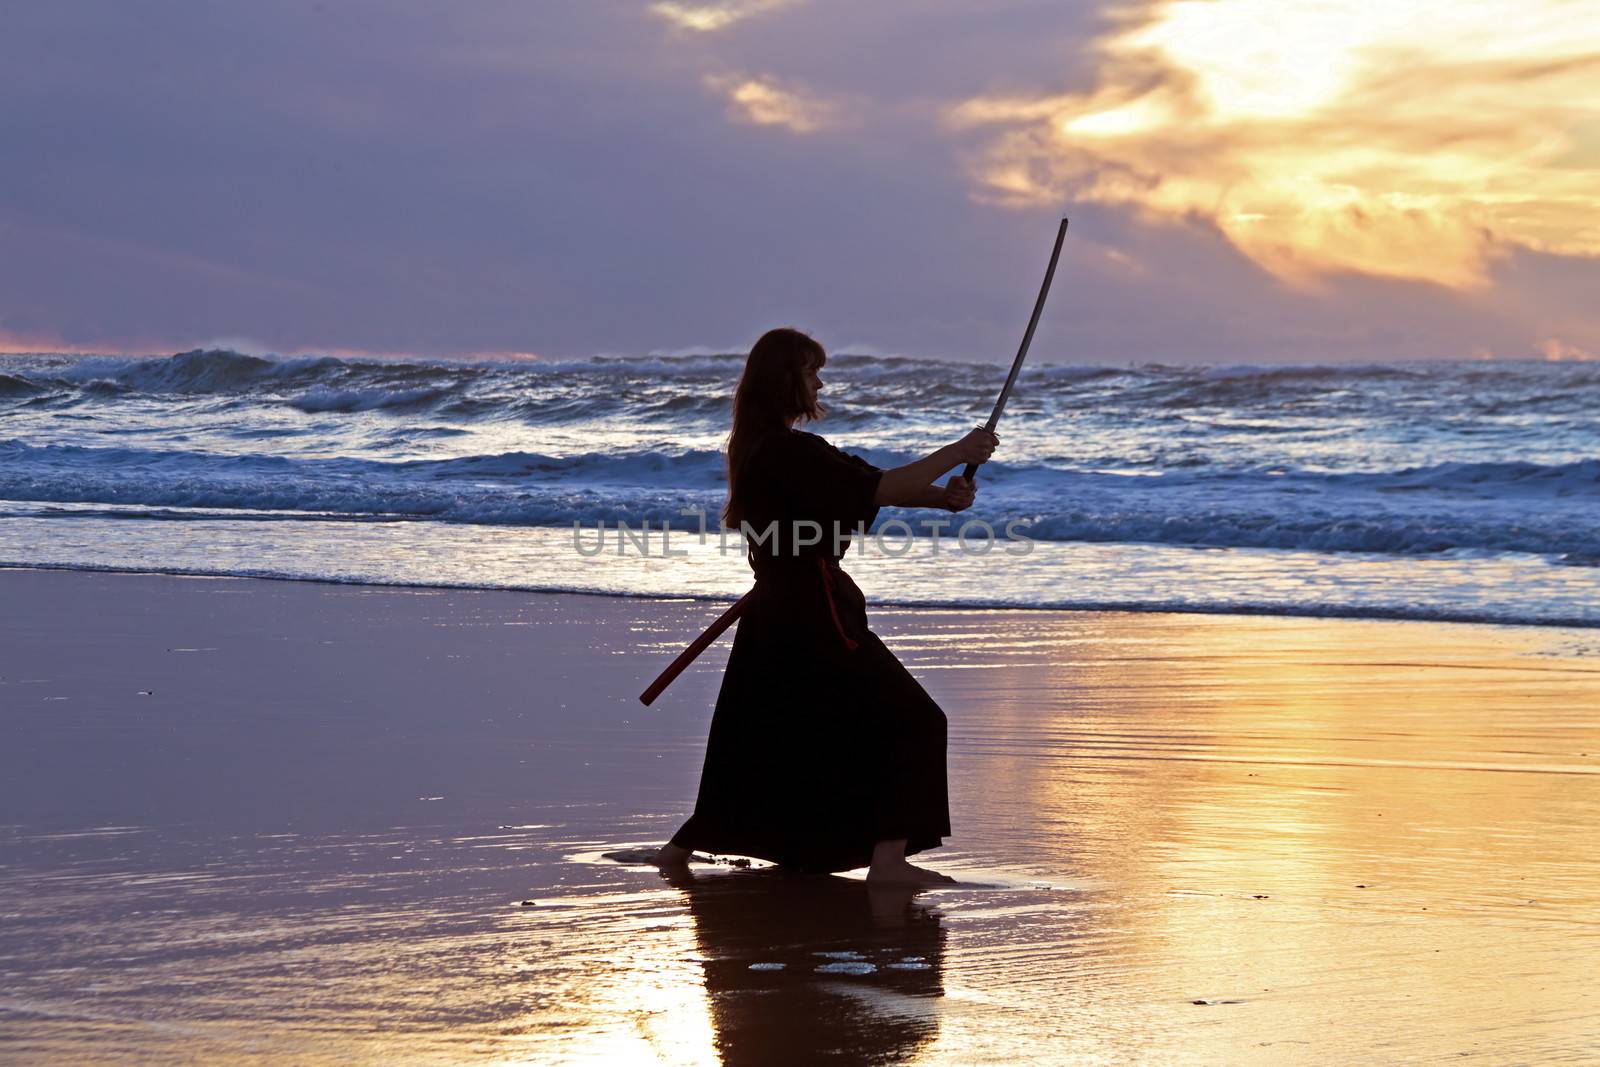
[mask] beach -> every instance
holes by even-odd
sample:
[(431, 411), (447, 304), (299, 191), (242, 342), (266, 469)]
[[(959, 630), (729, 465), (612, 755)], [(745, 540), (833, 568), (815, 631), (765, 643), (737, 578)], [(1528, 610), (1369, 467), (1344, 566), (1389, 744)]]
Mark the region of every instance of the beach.
[(805, 1065), (1293, 1067), (1600, 1064), (1600, 120), (1600, 20), (1577, 2), (817, 4), (796, 0), (660, 0), (623, 4), (84, 4), (17, 4), (1, 35), (0, 306), (0, 1067)]
[(914, 896), (870, 892), (857, 876), (807, 879), (721, 863), (673, 881), (602, 854), (662, 842), (691, 808), (726, 639), (647, 710), (636, 694), (725, 605), (712, 601), (15, 569), (0, 571), (0, 1061), (202, 1063), (816, 1062), (1017, 1063), (1591, 1062), (1600, 1056), (1600, 1003), (1589, 982), (1600, 951), (1600, 630), (1576, 628), (1146, 612), (877, 608), (872, 624), (948, 713), (953, 837), (923, 859), (961, 883)]

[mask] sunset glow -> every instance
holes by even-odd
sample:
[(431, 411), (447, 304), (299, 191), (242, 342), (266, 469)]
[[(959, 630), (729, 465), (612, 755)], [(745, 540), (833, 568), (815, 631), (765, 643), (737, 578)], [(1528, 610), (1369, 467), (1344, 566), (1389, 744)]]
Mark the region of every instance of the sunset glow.
[(11, 4), (0, 43), (0, 659), (0, 1064), (774, 1065), (1600, 1063), (1600, 715), (1600, 0), (872, 0), (632, 0), (622, 3), (74, 3)]
[(1084, 95), (968, 99), (952, 112), (956, 126), (993, 129), (976, 167), (987, 198), (1014, 205), (1055, 204), (1073, 198), (1130, 205), (1157, 219), (1197, 218), (1213, 224), (1245, 255), (1283, 279), (1305, 283), (1326, 272), (1356, 272), (1468, 288), (1484, 283), (1489, 262), (1512, 247), (1583, 258), (1600, 251), (1600, 24), (1577, 2), (1424, 4), (1379, 8), (1349, 0), (1178, 0), (1157, 4), (1101, 41), (1098, 86)]
[[(8, 255), (0, 271), (0, 350), (152, 354), (220, 346), (255, 353), (389, 353), (456, 358), (511, 351), (564, 359), (607, 353), (742, 351), (762, 323), (804, 321), (839, 345), (942, 359), (1000, 360), (1016, 344), (1015, 301), (1035, 283), (1019, 265), (1066, 214), (1074, 219), (1063, 262), (1075, 282), (1038, 338), (1049, 359), (1239, 361), (1592, 357), (1600, 351), (1600, 103), (1600, 22), (1574, 0), (1364, 3), (1346, 0), (1114, 0), (1075, 4), (823, 4), (802, 0), (642, 0), (635, 4), (443, 5), (397, 0), (364, 31), (333, 32), (317, 7), (249, 7), (175, 26), (157, 19), (125, 39), (96, 32), (102, 18), (37, 4), (0, 41), (12, 168), (0, 177), (0, 225)], [(301, 160), (292, 182), (265, 160)], [(242, 67), (234, 50), (267, 34)], [(88, 0), (116, 20), (120, 6)]]

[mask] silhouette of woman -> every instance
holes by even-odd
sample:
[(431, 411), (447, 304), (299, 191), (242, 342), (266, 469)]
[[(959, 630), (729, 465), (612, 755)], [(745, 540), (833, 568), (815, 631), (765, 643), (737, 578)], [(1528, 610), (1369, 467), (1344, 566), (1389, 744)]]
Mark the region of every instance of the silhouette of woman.
[(736, 391), (728, 454), (729, 497), (722, 518), (743, 531), (756, 582), (738, 627), (716, 703), (695, 811), (654, 859), (663, 867), (682, 866), (694, 850), (757, 857), (800, 870), (835, 872), (869, 866), (868, 880), (882, 884), (927, 884), (951, 879), (908, 862), (905, 856), (939, 846), (950, 831), (945, 766), (946, 718), (939, 707), (868, 626), (863, 595), (839, 564), (853, 533), (864, 531), (882, 505), (964, 510), (975, 500), (975, 486), (958, 475), (940, 487), (934, 481), (956, 466), (987, 461), (999, 439), (983, 428), (906, 466), (883, 470), (796, 427), (822, 415), (817, 399), (826, 354), (816, 341), (794, 329), (773, 329), (752, 348)]

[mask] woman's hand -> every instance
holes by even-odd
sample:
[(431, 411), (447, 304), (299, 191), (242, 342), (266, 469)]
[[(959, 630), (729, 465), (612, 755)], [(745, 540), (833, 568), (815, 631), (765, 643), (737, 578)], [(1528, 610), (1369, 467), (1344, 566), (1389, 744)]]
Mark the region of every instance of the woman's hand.
[(977, 427), (952, 446), (956, 453), (959, 462), (963, 464), (982, 464), (988, 460), (999, 443), (999, 437), (985, 427)]
[(971, 506), (975, 500), (976, 490), (975, 480), (969, 480), (959, 476), (953, 476), (944, 488), (942, 506), (952, 512), (960, 512)]
[[(943, 507), (959, 511), (972, 504), (972, 483), (958, 477), (944, 487), (937, 486), (937, 479), (954, 468), (969, 464), (982, 464), (991, 456), (998, 442), (998, 437), (985, 428), (979, 427), (959, 441), (941, 447), (929, 455), (906, 465), (884, 471), (880, 476), (873, 500), (878, 505), (912, 507)], [(953, 487), (959, 487), (962, 495), (946, 497)]]

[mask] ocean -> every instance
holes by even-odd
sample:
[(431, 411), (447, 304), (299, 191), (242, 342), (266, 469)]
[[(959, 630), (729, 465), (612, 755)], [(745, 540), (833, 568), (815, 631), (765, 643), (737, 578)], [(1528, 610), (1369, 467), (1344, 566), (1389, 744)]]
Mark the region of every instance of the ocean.
[[(376, 584), (584, 591), (621, 595), (733, 597), (749, 586), (749, 571), (736, 540), (718, 537), (714, 520), (724, 494), (721, 448), (741, 354), (475, 362), (270, 357), (206, 349), (153, 358), (28, 355), (0, 357), (0, 565), (262, 576)], [(1373, 363), (1361, 365), (1067, 365), (1038, 354), (1021, 374), (974, 509), (959, 516), (888, 509), (846, 562), (875, 603), (1286, 614), (1600, 626), (1600, 364), (1576, 362)], [(984, 421), (1007, 369), (1000, 365), (837, 354), (823, 371), (826, 419), (808, 428), (883, 467), (908, 462)]]

